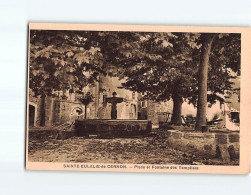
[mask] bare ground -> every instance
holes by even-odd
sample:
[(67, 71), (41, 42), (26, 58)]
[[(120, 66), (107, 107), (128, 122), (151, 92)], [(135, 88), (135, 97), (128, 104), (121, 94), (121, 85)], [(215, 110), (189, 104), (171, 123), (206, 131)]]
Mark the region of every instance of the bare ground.
[[(57, 140), (53, 139), (43, 140), (30, 140), (28, 150), (28, 160), (34, 162), (65, 162), (88, 163), (107, 163), (130, 164), (169, 164), (192, 165), (199, 165), (203, 164), (212, 165), (224, 165), (220, 159), (202, 159), (168, 147), (166, 140), (165, 133), (160, 131), (154, 133), (147, 137), (129, 138), (124, 138), (102, 139), (96, 137), (90, 138), (74, 137), (64, 140)], [(237, 165), (239, 162), (233, 161), (230, 165)]]

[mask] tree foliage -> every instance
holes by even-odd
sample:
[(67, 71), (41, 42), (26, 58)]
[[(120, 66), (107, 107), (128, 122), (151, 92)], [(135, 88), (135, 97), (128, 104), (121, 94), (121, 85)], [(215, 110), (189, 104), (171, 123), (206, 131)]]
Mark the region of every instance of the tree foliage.
[[(160, 101), (170, 100), (175, 98), (182, 102), (186, 100), (190, 103), (197, 104), (198, 84), (198, 69), (201, 59), (200, 57), (202, 45), (202, 33), (132, 32), (122, 32), (112, 31), (108, 32), (96, 31), (66, 31), (32, 30), (30, 34), (30, 55), (29, 86), (36, 95), (53, 95), (53, 91), (58, 90), (62, 91), (70, 89), (74, 92), (97, 80), (100, 74), (125, 78), (126, 82), (123, 83), (123, 87), (134, 91), (146, 93), (145, 98)], [(228, 91), (233, 90), (232, 80), (235, 76), (230, 72), (234, 72), (240, 75), (240, 34), (225, 34), (218, 33), (212, 44), (210, 55), (208, 73), (208, 101), (214, 104), (217, 100), (224, 101), (223, 95)]]
[(60, 31), (39, 31), (31, 31), (30, 40), (30, 75), (29, 86), (36, 95), (46, 94), (47, 95), (52, 95), (54, 90), (62, 90), (73, 89), (73, 91), (80, 89), (93, 82), (97, 79), (99, 73), (103, 71), (103, 58), (97, 43), (94, 38), (97, 33), (93, 32)]
[[(115, 56), (120, 56), (114, 58), (113, 63), (120, 66), (117, 72), (127, 79), (123, 86), (128, 89), (139, 92), (143, 92), (147, 94), (144, 98), (151, 99), (160, 101), (173, 99), (175, 104), (177, 98), (182, 102), (185, 100), (197, 106), (198, 94), (198, 68), (201, 60), (202, 36), (208, 33), (128, 33), (125, 39), (119, 37), (120, 41), (118, 45), (112, 45), (109, 52)], [(217, 33), (213, 42), (212, 49), (210, 53), (208, 75), (208, 89), (207, 100), (212, 104), (219, 100), (222, 104), (225, 100), (224, 96), (233, 89), (232, 78), (236, 77), (230, 72), (236, 72), (238, 76), (240, 73), (240, 34), (223, 34)], [(122, 53), (120, 49), (120, 45), (123, 49)], [(180, 120), (179, 116), (175, 117)], [(124, 45), (120, 43), (125, 42)]]
[(198, 45), (194, 42), (196, 34), (183, 34), (179, 35), (174, 33), (146, 33), (140, 45), (143, 51), (141, 52), (147, 54), (137, 62), (133, 64), (129, 58), (130, 67), (126, 66), (124, 74), (127, 78), (127, 82), (123, 85), (129, 89), (147, 93), (146, 98), (158, 100), (169, 100), (173, 96), (178, 94), (183, 97), (186, 98), (190, 96), (196, 80), (194, 77), (195, 72), (192, 56), (193, 49), (197, 49)]
[[(118, 64), (124, 70), (120, 73), (128, 79), (124, 84), (126, 88), (140, 92), (148, 92), (146, 97), (158, 100), (169, 100), (173, 95), (178, 94), (191, 103), (196, 104), (198, 89), (197, 85), (198, 81), (198, 67), (200, 62), (201, 44), (202, 46), (201, 33), (138, 33), (137, 35), (138, 39), (134, 42), (140, 42), (135, 49), (135, 44), (128, 49), (126, 54), (118, 59), (114, 64)], [(210, 103), (215, 103), (216, 100), (224, 101), (221, 95), (224, 95), (226, 90), (232, 90), (232, 84), (231, 79), (235, 77), (231, 72), (235, 72), (240, 74), (240, 34), (217, 34), (217, 37), (213, 43), (212, 50), (210, 54), (210, 59), (208, 81), (208, 91), (212, 92), (208, 95), (208, 99)]]

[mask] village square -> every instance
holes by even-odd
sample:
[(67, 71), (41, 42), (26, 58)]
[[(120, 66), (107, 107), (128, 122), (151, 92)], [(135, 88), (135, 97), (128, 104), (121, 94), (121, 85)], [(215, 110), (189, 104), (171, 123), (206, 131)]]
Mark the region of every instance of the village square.
[(121, 32), (77, 31), (59, 31), (33, 30), (30, 35), (29, 83), (27, 99), (28, 137), (28, 160), (34, 162), (97, 163), (132, 164), (150, 164), (207, 165), (239, 165), (240, 100), (240, 34), (209, 33)]

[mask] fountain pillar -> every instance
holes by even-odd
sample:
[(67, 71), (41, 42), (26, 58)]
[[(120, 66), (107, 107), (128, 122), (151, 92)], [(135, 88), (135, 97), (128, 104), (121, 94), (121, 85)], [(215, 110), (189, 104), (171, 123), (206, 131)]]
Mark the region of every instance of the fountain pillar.
[(116, 97), (117, 93), (115, 92), (112, 93), (113, 97), (109, 97), (105, 99), (107, 100), (104, 100), (108, 103), (111, 103), (112, 104), (111, 109), (111, 119), (117, 119), (117, 104), (123, 102), (124, 98)]

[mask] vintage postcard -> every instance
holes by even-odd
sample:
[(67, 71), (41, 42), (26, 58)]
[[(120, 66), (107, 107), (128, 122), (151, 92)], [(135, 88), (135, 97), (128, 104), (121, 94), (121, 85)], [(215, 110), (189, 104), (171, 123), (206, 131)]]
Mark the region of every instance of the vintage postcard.
[(133, 25), (100, 25), (44, 23), (29, 23), (29, 31), (27, 101), (26, 168), (30, 170), (100, 171), (142, 172), (203, 173), (232, 174), (248, 174), (250, 165), (250, 114), (251, 104), (250, 100), (251, 46), (251, 28), (223, 27), (149, 26)]

